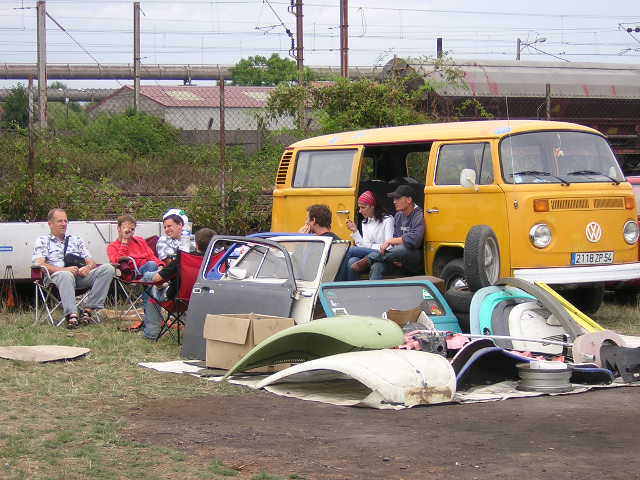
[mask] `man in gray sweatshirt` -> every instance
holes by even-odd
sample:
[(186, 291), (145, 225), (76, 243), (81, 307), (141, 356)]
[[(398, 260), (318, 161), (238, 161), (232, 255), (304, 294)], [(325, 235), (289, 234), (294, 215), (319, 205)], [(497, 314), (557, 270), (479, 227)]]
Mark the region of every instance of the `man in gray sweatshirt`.
[(352, 269), (361, 273), (370, 267), (370, 280), (380, 280), (386, 275), (415, 275), (423, 273), (423, 248), (425, 228), (423, 210), (415, 202), (414, 198), (415, 194), (412, 188), (407, 185), (399, 185), (395, 191), (388, 194), (393, 200), (396, 211), (394, 218), (394, 236), (382, 245), (379, 252), (372, 253), (352, 265)]

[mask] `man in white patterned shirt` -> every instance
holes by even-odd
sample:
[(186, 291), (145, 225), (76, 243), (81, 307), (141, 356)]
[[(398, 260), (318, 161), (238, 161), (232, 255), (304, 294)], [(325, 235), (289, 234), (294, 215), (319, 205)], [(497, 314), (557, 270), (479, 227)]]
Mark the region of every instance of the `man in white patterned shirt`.
[[(105, 264), (98, 266), (90, 254), (83, 240), (79, 237), (66, 234), (68, 223), (66, 212), (58, 208), (54, 208), (48, 212), (48, 223), (50, 230), (50, 234), (40, 236), (36, 239), (32, 256), (33, 263), (44, 266), (48, 271), (59, 292), (64, 311), (67, 328), (75, 328), (79, 326), (81, 321), (85, 324), (89, 323), (95, 310), (102, 308), (112, 280), (115, 274), (115, 268), (109, 264)], [(85, 307), (79, 319), (75, 301), (76, 289), (91, 288)], [(84, 266), (65, 266), (65, 253), (75, 255), (84, 260)]]
[(165, 234), (160, 237), (156, 245), (156, 250), (158, 258), (166, 262), (167, 264), (174, 259), (181, 246), (181, 238), (184, 225), (184, 221), (180, 215), (176, 214), (168, 214), (163, 220), (163, 226)]

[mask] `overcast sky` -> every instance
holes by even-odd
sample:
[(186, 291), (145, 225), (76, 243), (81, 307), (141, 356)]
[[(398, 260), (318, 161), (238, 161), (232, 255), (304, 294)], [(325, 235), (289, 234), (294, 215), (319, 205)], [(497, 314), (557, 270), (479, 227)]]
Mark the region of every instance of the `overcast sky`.
[[(523, 40), (522, 60), (615, 63), (621, 62), (640, 66), (640, 33), (627, 33), (626, 28), (640, 27), (640, 0), (620, 0), (613, 2), (590, 0), (489, 1), (479, 0), (420, 1), (414, 0), (349, 0), (350, 66), (382, 65), (393, 56), (412, 57), (435, 55), (436, 37), (443, 37), (445, 50), (455, 59), (515, 60), (517, 37)], [(239, 59), (255, 55), (269, 55), (274, 52), (287, 57), (291, 42), (285, 30), (290, 29), (295, 35), (295, 17), (287, 11), (290, 2), (259, 0), (232, 1), (216, 0), (142, 0), (142, 64), (235, 64)], [(48, 62), (69, 64), (132, 63), (132, 0), (47, 0), (47, 11), (68, 33), (63, 32), (50, 19), (47, 23)], [(305, 65), (339, 67), (339, 0), (304, 0), (304, 29)], [(36, 63), (36, 0), (0, 0), (0, 63)], [(86, 81), (64, 82), (75, 87), (119, 86), (114, 82)], [(7, 86), (15, 81), (0, 81), (0, 86)]]

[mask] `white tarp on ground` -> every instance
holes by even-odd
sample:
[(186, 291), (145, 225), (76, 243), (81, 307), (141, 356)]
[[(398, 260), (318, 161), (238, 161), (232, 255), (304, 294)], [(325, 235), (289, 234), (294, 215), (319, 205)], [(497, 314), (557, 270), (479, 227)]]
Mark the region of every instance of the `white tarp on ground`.
[[(308, 382), (286, 383), (265, 386), (265, 390), (278, 395), (291, 397), (342, 406), (367, 406), (375, 408), (387, 408), (398, 409), (407, 408), (407, 404), (387, 404), (383, 406), (365, 405), (362, 402), (372, 391), (363, 384), (345, 375), (333, 372), (315, 370), (314, 377), (307, 377)], [(517, 381), (507, 381), (485, 386), (474, 387), (464, 391), (456, 391), (451, 401), (457, 403), (471, 403), (497, 401), (513, 398), (535, 397), (545, 395), (567, 395), (586, 392), (593, 389), (623, 387), (640, 387), (640, 383), (626, 384), (619, 378), (610, 385), (585, 385), (573, 384), (571, 392), (559, 393), (524, 392), (516, 389)], [(178, 360), (166, 362), (145, 362), (138, 365), (162, 372), (181, 373), (186, 373), (198, 376), (204, 376), (209, 375), (210, 370), (206, 368), (201, 368), (184, 361)], [(230, 383), (246, 386), (255, 389), (270, 377), (266, 375), (246, 375), (238, 374), (229, 379)], [(217, 382), (222, 379), (222, 375), (207, 378)], [(288, 370), (284, 370), (271, 376), (283, 374)]]
[[(362, 400), (371, 390), (367, 388), (361, 383), (340, 374), (323, 372), (312, 381), (295, 385), (295, 389), (288, 383), (268, 386), (264, 389), (274, 394), (341, 406), (367, 406), (375, 408), (383, 408), (404, 409), (406, 405), (393, 405), (389, 404), (385, 406), (363, 405)], [(517, 381), (505, 381), (490, 385), (471, 388), (465, 391), (457, 391), (451, 401), (457, 403), (472, 403), (498, 401), (516, 398), (535, 397), (545, 395), (568, 395), (586, 392), (593, 389), (623, 387), (640, 387), (640, 383), (628, 384), (617, 378), (611, 385), (585, 385), (573, 384), (571, 392), (557, 393), (528, 392), (517, 390)], [(188, 373), (198, 376), (208, 373), (208, 369), (193, 366), (183, 361), (173, 361), (169, 362), (156, 362), (138, 363), (144, 367), (154, 369), (161, 372)], [(269, 377), (265, 375), (238, 375), (229, 379), (230, 383), (246, 386), (255, 389)], [(214, 381), (221, 381), (222, 375), (208, 378)]]
[(187, 362), (180, 360), (174, 360), (176, 361), (158, 362), (141, 362), (137, 365), (148, 368), (167, 373), (190, 373), (197, 374), (207, 370), (206, 369), (192, 365)]
[(0, 346), (0, 358), (22, 361), (37, 362), (41, 363), (46, 362), (74, 359), (85, 355), (89, 353), (90, 349), (86, 348), (55, 345), (37, 345), (35, 346)]

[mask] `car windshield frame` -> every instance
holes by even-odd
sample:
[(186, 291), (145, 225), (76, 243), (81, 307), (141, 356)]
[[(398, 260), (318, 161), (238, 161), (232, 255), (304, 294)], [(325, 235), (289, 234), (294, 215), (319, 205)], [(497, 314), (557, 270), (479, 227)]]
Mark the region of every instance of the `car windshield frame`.
[(619, 184), (625, 180), (621, 169), (606, 139), (599, 134), (574, 130), (546, 130), (519, 133), (505, 137), (500, 141), (499, 156), (503, 181), (508, 184), (536, 184), (545, 183), (569, 185), (573, 183), (588, 183), (603, 182)]
[[(287, 269), (285, 260), (281, 251), (269, 246), (247, 243), (243, 246), (236, 247), (244, 250), (234, 262), (232, 268), (244, 269), (247, 276), (241, 280), (287, 280)], [(279, 244), (286, 249), (291, 260), (296, 281), (313, 282), (318, 278), (320, 265), (325, 247), (324, 242), (312, 239), (295, 239), (290, 240), (278, 240)]]

